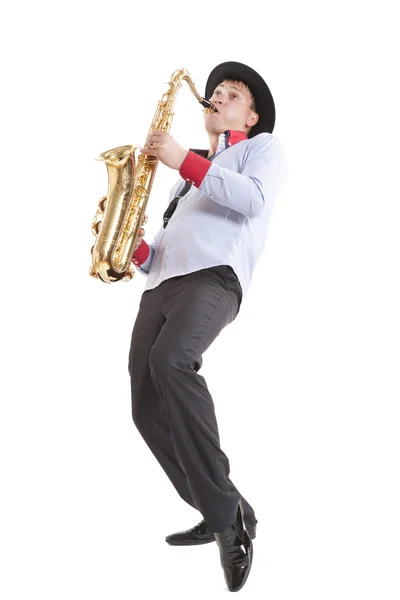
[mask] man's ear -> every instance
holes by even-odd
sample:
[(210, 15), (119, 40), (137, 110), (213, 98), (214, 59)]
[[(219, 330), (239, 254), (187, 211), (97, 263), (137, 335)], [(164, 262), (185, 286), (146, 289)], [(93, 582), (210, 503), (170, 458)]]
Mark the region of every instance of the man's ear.
[(257, 113), (253, 113), (247, 120), (246, 122), (246, 126), (251, 127), (255, 126), (259, 119), (259, 115)]

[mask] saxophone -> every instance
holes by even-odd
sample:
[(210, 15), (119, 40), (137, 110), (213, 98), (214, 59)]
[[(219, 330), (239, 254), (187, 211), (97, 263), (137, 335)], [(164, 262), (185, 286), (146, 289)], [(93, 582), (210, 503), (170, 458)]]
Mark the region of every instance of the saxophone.
[[(92, 225), (92, 232), (96, 239), (91, 251), (92, 255), (92, 265), (89, 271), (90, 275), (106, 283), (112, 283), (120, 280), (129, 281), (134, 275), (135, 269), (132, 263), (133, 250), (141, 226), (147, 223), (146, 208), (159, 160), (149, 155), (139, 154), (136, 165), (135, 152), (139, 145), (127, 145), (108, 150), (95, 158), (106, 163), (108, 174), (108, 194), (100, 199)], [(189, 74), (185, 69), (179, 69), (172, 74), (168, 89), (163, 95), (157, 107), (148, 135), (157, 130), (169, 132), (174, 114), (173, 109), (178, 92), (182, 85), (182, 80), (186, 80), (193, 94), (207, 112), (214, 112), (214, 107), (210, 102), (199, 95)]]

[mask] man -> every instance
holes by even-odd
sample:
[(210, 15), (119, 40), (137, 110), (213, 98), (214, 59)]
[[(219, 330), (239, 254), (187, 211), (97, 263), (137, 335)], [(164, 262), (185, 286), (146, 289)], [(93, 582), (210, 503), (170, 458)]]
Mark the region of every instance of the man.
[(178, 171), (181, 176), (172, 190), (163, 223), (150, 246), (143, 239), (143, 228), (136, 245), (132, 263), (148, 277), (133, 330), (129, 359), (134, 423), (181, 497), (202, 513), (203, 520), (193, 528), (167, 536), (166, 542), (176, 545), (192, 545), (217, 541), (226, 582), (230, 591), (238, 591), (243, 587), (251, 568), (257, 520), (253, 509), (229, 479), (230, 467), (228, 458), (221, 449), (213, 402), (204, 378), (197, 373), (202, 365), (202, 355), (226, 325), (236, 318), (243, 298), (248, 290), (255, 265), (264, 247), (269, 219), (273, 204), (286, 178), (287, 168), (281, 145), (272, 134), (275, 121), (274, 101), (267, 85), (258, 73), (242, 63), (226, 62), (213, 69), (207, 81), (205, 95), (218, 111), (203, 116), (209, 139), (209, 150), (189, 150), (182, 148), (170, 134), (160, 131), (152, 132), (141, 151), (156, 157), (167, 166)]

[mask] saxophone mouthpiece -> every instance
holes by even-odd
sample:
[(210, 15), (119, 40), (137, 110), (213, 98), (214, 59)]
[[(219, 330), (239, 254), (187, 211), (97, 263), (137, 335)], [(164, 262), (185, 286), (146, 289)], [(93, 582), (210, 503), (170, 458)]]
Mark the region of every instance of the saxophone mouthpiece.
[(204, 98), (200, 102), (205, 109), (207, 109), (206, 112), (217, 112), (217, 111), (213, 104), (209, 101)]

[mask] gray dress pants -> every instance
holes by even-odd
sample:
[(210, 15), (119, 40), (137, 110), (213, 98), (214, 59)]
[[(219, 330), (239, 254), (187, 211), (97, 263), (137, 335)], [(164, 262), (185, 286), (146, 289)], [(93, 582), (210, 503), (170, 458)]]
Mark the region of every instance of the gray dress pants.
[[(167, 279), (154, 289), (144, 291), (133, 330), (129, 355), (129, 371), (131, 380), (132, 416), (136, 427), (183, 500), (201, 512), (210, 532), (222, 532), (235, 521), (238, 501), (242, 500), (246, 525), (254, 526), (257, 522), (253, 509), (238, 491), (229, 478), (230, 469), (229, 460), (221, 448), (213, 401), (204, 379), (198, 372), (202, 365), (202, 355), (224, 328), (237, 317), (242, 299), (242, 290), (236, 275), (230, 266), (218, 266)], [(231, 373), (221, 371), (221, 377), (229, 377)]]

